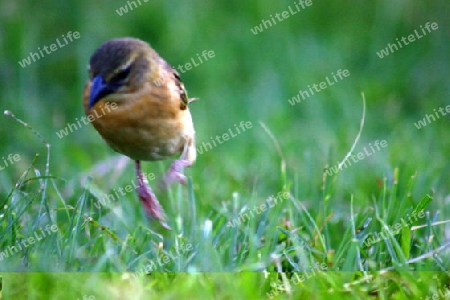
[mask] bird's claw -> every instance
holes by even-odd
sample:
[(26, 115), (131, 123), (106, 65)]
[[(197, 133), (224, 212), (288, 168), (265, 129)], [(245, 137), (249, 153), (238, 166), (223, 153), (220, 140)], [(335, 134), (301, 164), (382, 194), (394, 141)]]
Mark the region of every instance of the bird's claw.
[(192, 162), (188, 160), (184, 159), (180, 159), (173, 162), (169, 170), (164, 178), (160, 182), (160, 188), (165, 189), (167, 189), (168, 186), (174, 182), (178, 182), (184, 185), (188, 184), (187, 183), (187, 178), (183, 173), (183, 169), (192, 165)]

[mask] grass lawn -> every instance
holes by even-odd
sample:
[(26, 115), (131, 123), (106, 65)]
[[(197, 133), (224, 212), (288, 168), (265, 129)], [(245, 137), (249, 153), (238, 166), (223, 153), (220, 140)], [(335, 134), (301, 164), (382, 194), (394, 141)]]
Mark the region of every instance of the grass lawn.
[[(181, 3), (170, 1), (118, 1), (105, 2), (45, 0), (38, 5), (27, 1), (0, 4), (0, 56), (4, 63), (0, 75), (0, 123), (0, 299), (412, 299), (450, 299), (450, 161), (448, 72), (450, 68), (449, 11), (446, 1), (413, 2), (355, 1), (324, 3), (313, 1), (288, 2), (250, 1)], [(167, 192), (158, 188), (158, 183), (171, 162), (144, 162), (143, 168), (169, 219), (170, 231), (145, 217), (135, 189), (134, 162), (110, 150), (92, 126), (78, 122), (83, 115), (81, 99), (89, 57), (103, 41), (120, 36), (133, 36), (148, 41), (157, 52), (178, 70), (191, 96), (201, 98), (190, 105), (196, 131), (198, 161), (186, 170), (188, 185), (172, 185)], [(213, 51), (214, 56), (200, 62), (203, 51)], [(67, 39), (77, 31), (80, 38)]]

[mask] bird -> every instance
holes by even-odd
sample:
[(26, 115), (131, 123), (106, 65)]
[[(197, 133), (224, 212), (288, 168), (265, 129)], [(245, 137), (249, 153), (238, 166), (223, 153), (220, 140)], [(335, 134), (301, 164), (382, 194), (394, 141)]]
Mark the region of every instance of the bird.
[(142, 172), (141, 161), (156, 161), (168, 159), (176, 155), (181, 155), (172, 163), (160, 186), (166, 188), (175, 181), (186, 185), (187, 179), (183, 173), (184, 168), (192, 166), (196, 160), (195, 133), (192, 117), (188, 105), (199, 98), (188, 98), (187, 92), (178, 72), (173, 68), (145, 41), (130, 37), (123, 37), (109, 40), (100, 45), (90, 58), (88, 70), (89, 76), (83, 91), (83, 106), (88, 119), (104, 140), (113, 150), (134, 160), (137, 179), (137, 193), (148, 217), (156, 219), (165, 229), (170, 229), (164, 211)]

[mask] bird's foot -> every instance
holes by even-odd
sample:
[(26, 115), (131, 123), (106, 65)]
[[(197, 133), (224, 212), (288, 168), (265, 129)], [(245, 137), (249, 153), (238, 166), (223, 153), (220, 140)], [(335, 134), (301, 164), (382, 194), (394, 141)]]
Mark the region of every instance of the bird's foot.
[(184, 168), (192, 165), (192, 162), (188, 160), (184, 159), (180, 159), (173, 162), (165, 177), (160, 182), (160, 187), (163, 189), (167, 189), (168, 186), (174, 182), (178, 182), (185, 185), (187, 183), (187, 179), (185, 175), (183, 173)]
[(138, 185), (138, 194), (143, 206), (146, 213), (148, 217), (154, 218), (158, 220), (163, 227), (169, 230), (171, 229), (165, 221), (166, 217), (162, 208), (159, 202), (149, 186), (145, 185)]
[(166, 229), (171, 230), (170, 226), (165, 222), (166, 218), (164, 211), (155, 195), (141, 172), (139, 162), (136, 162), (136, 166), (138, 182), (138, 186), (137, 188), (138, 194), (143, 206), (146, 213), (148, 217), (151, 217), (156, 219), (160, 222), (161, 226)]

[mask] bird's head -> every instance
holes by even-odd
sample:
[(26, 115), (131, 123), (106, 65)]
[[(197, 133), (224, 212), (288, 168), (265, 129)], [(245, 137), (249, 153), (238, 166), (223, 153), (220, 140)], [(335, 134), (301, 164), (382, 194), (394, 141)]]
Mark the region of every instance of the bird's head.
[(90, 86), (89, 101), (88, 106), (90, 110), (99, 101), (108, 97), (108, 101), (117, 102), (121, 101), (123, 95), (135, 92), (142, 86), (147, 79), (146, 77), (151, 66), (152, 57), (157, 58), (158, 56), (154, 50), (145, 42), (134, 38), (119, 38), (110, 40), (101, 45), (95, 52), (90, 59), (89, 72), (91, 85)]

